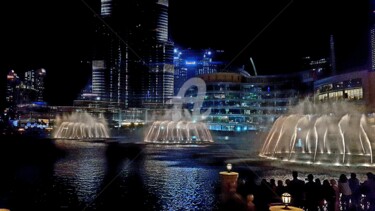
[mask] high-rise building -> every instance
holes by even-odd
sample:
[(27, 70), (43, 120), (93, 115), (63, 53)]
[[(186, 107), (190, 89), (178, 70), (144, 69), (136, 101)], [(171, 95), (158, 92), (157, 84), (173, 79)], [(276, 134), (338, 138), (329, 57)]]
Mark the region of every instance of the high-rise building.
[(42, 68), (36, 70), (32, 70), (25, 72), (24, 83), (26, 91), (27, 90), (33, 90), (35, 93), (35, 97), (29, 99), (32, 101), (40, 101), (40, 102), (44, 101), (44, 96), (43, 98), (45, 86), (44, 88), (44, 82), (46, 74), (46, 70)]
[(151, 31), (149, 43), (149, 48), (150, 50), (146, 60), (148, 64), (148, 83), (145, 87), (145, 105), (150, 104), (159, 104), (163, 105), (168, 100), (173, 97), (174, 77), (173, 54), (174, 44), (168, 40), (168, 0), (158, 0), (150, 6), (150, 18), (147, 22), (151, 22)]
[(17, 111), (17, 107), (21, 105), (27, 104), (31, 104), (38, 101), (41, 102), (44, 100), (43, 96), (45, 87), (44, 84), (46, 73), (45, 69), (41, 68), (40, 69), (27, 71), (25, 72), (24, 79), (22, 79), (18, 76), (14, 70), (10, 71), (7, 76), (6, 99), (5, 113), (7, 113), (10, 118), (14, 118)]
[(96, 34), (93, 61), (93, 69), (92, 88), (93, 94), (98, 94), (97, 100), (111, 102), (110, 105), (117, 105), (121, 108), (145, 106), (156, 104), (163, 104), (173, 96), (173, 75), (174, 71), (173, 64), (173, 44), (168, 37), (168, 0), (146, 1), (139, 1), (131, 0), (127, 1), (113, 0), (101, 0), (98, 9), (99, 14), (96, 25)]
[(370, 40), (369, 40), (370, 58), (370, 69), (371, 71), (375, 71), (375, 0), (370, 0), (370, 4), (369, 19), (370, 26), (369, 27), (369, 36)]
[(175, 84), (174, 89), (174, 93), (176, 96), (184, 82), (193, 77), (201, 75), (214, 73), (219, 72), (222, 67), (224, 62), (215, 59), (222, 54), (224, 50), (219, 50), (205, 49), (201, 50), (183, 49), (179, 49), (175, 48), (174, 51), (174, 68), (175, 66), (174, 78)]
[(16, 71), (12, 70), (8, 73), (7, 78), (6, 97), (7, 108), (8, 107), (15, 105), (16, 105), (17, 98), (18, 92), (19, 91), (17, 87), (19, 86), (21, 82), (19, 76), (14, 72)]

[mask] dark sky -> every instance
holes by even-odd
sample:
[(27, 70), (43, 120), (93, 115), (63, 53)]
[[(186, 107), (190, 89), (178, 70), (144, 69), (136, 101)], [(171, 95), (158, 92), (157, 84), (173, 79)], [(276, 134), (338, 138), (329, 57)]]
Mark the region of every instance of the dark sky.
[[(169, 22), (170, 28), (170, 36), (177, 46), (181, 47), (222, 49), (226, 51), (227, 59), (235, 65), (243, 65), (250, 70), (249, 56), (253, 58), (259, 74), (276, 74), (297, 71), (301, 56), (327, 56), (329, 52), (329, 35), (334, 34), (336, 38), (337, 61), (341, 69), (365, 64), (367, 56), (367, 47), (368, 5), (365, 0), (361, 1), (355, 0), (346, 1), (332, 0), (238, 0), (227, 1), (207, 0), (170, 0)], [(29, 69), (44, 67), (48, 74), (46, 84), (47, 102), (54, 105), (70, 105), (87, 82), (89, 71), (81, 62), (88, 59), (92, 49), (93, 13), (81, 0), (48, 0), (20, 1), (15, 0), (2, 3), (3, 9), (0, 18), (1, 33), (0, 48), (1, 54), (0, 65), (1, 77), (5, 79), (5, 75), (11, 68), (20, 74)]]

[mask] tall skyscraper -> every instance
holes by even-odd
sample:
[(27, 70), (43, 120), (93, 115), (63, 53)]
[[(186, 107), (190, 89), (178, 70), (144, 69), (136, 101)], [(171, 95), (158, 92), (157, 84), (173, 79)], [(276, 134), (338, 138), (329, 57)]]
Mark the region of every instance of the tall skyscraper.
[(168, 37), (168, 0), (157, 0), (145, 8), (150, 7), (149, 16), (149, 20), (147, 20), (145, 24), (150, 23), (149, 33), (149, 46), (144, 46), (149, 49), (148, 51), (148, 55), (146, 55), (146, 60), (148, 64), (147, 79), (148, 84), (146, 84), (144, 92), (144, 106), (155, 105), (162, 105), (173, 97), (174, 77), (173, 54), (173, 44)]
[(20, 85), (20, 81), (21, 83), (19, 76), (14, 72), (16, 71), (12, 70), (8, 73), (7, 78), (6, 97), (7, 108), (8, 107), (10, 107), (16, 105), (17, 101), (18, 89), (16, 88)]
[(45, 90), (44, 82), (46, 74), (46, 70), (42, 68), (35, 70), (26, 71), (22, 80), (13, 69), (7, 75), (6, 100), (5, 111), (11, 118), (15, 115), (17, 110), (17, 106), (23, 104), (29, 104), (33, 103), (37, 101), (41, 102), (44, 101), (43, 94), (44, 96), (44, 88)]
[(101, 0), (98, 12), (99, 15), (96, 21), (96, 35), (92, 67), (93, 78), (92, 79), (92, 90), (93, 94), (98, 95), (97, 99), (101, 101), (109, 101), (113, 105), (117, 103), (120, 108), (146, 106), (152, 104), (163, 104), (173, 96), (173, 75), (174, 71), (173, 64), (173, 44), (168, 37), (168, 0), (157, 0), (151, 1), (141, 0), (129, 0), (125, 1), (115, 0)]
[(375, 0), (370, 0), (370, 4), (369, 19), (370, 26), (369, 27), (369, 36), (370, 62), (370, 69), (371, 71), (375, 71)]
[(35, 91), (35, 97), (29, 99), (32, 101), (40, 101), (40, 102), (44, 101), (44, 96), (43, 98), (44, 93), (45, 85), (44, 87), (44, 82), (46, 75), (46, 70), (42, 68), (36, 70), (32, 70), (25, 72), (24, 83), (23, 81), (26, 90), (33, 90), (34, 93)]

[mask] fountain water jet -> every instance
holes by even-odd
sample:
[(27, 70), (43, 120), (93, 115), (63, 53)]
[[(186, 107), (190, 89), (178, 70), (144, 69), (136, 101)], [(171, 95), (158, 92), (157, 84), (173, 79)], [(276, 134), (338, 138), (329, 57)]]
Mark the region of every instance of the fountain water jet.
[(207, 127), (204, 123), (200, 122), (184, 121), (157, 121), (152, 124), (150, 129), (144, 141), (150, 143), (167, 143), (165, 144), (178, 143), (180, 144), (185, 143), (194, 144), (201, 143), (208, 143), (213, 142), (212, 137)]
[(373, 153), (375, 146), (375, 132), (374, 117), (356, 112), (349, 112), (350, 108), (341, 110), (341, 113), (334, 113), (337, 105), (330, 105), (332, 110), (326, 110), (322, 113), (316, 112), (320, 108), (315, 108), (315, 114), (300, 114), (296, 113), (279, 117), (274, 123), (267, 136), (259, 155), (262, 157), (284, 161), (288, 161), (317, 164), (329, 164), (336, 163), (348, 165), (362, 166), (375, 165), (373, 159)]
[[(143, 142), (149, 143), (172, 144), (195, 144), (210, 143), (214, 141), (205, 123), (199, 121), (209, 116), (210, 108), (203, 113), (201, 113), (201, 106), (204, 100), (206, 89), (206, 84), (201, 78), (191, 78), (183, 84), (179, 91), (178, 96), (172, 99), (173, 109), (168, 110), (167, 114), (161, 117), (157, 117), (155, 121), (152, 124)], [(195, 87), (197, 90), (196, 97), (184, 97), (190, 87)], [(186, 109), (183, 108), (183, 104), (190, 103), (194, 101), (194, 106), (191, 113)]]
[(105, 139), (110, 137), (109, 134), (107, 124), (105, 120), (96, 118), (85, 112), (83, 113), (73, 113), (69, 116), (57, 117), (57, 128), (54, 134), (54, 138), (59, 139)]

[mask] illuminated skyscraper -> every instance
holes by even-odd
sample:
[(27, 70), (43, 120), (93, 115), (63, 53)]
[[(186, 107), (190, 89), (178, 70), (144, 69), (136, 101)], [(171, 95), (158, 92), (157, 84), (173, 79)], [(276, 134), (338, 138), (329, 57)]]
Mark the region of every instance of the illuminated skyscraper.
[(150, 18), (147, 22), (151, 23), (150, 27), (149, 44), (149, 54), (146, 58), (148, 65), (148, 77), (147, 81), (148, 83), (145, 87), (146, 89), (144, 93), (144, 105), (148, 106), (149, 103), (154, 105), (157, 104), (162, 105), (173, 96), (174, 80), (173, 51), (173, 43), (169, 41), (168, 36), (168, 0), (159, 0), (150, 5)]
[(375, 71), (375, 0), (370, 0), (370, 7), (369, 16), (370, 24), (369, 31), (369, 35), (370, 41), (369, 39), (370, 57), (370, 70)]
[(45, 86), (44, 88), (44, 82), (46, 74), (46, 70), (42, 68), (36, 70), (32, 70), (25, 72), (24, 84), (26, 90), (33, 90), (34, 93), (35, 91), (35, 97), (30, 98), (31, 101), (44, 101), (44, 96), (43, 98)]
[(21, 81), (20, 80), (19, 76), (16, 74), (14, 70), (12, 70), (8, 73), (7, 78), (6, 97), (7, 108), (8, 107), (15, 105), (17, 100), (18, 91), (17, 87), (19, 86)]
[(45, 88), (44, 83), (46, 73), (45, 69), (41, 68), (40, 69), (27, 71), (24, 76), (23, 80), (18, 76), (14, 70), (11, 70), (7, 75), (6, 100), (6, 104), (5, 109), (6, 113), (13, 118), (17, 110), (17, 106), (23, 104), (29, 104), (33, 103), (37, 101), (41, 102), (45, 99), (43, 97)]
[(93, 94), (98, 95), (97, 100), (104, 101), (110, 101), (112, 106), (117, 103), (120, 108), (144, 106), (158, 104), (163, 104), (173, 96), (173, 75), (174, 71), (173, 64), (173, 43), (168, 40), (168, 0), (147, 1), (145, 0), (140, 1), (100, 0), (100, 15), (97, 19), (96, 29), (95, 48), (93, 57), (92, 82), (92, 90)]

